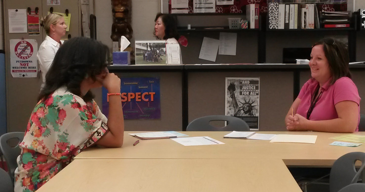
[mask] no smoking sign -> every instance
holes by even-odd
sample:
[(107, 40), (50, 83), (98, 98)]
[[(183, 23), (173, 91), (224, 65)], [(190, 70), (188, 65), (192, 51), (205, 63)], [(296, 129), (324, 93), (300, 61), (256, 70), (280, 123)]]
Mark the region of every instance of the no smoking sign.
[(10, 52), (11, 50), (10, 56), (11, 68), (10, 66), (11, 73), (14, 78), (26, 78), (37, 77), (38, 72), (37, 61), (37, 56), (36, 58), (38, 48), (38, 44), (36, 40), (34, 39), (11, 39), (10, 42)]
[(21, 41), (19, 41), (15, 46), (15, 54), (18, 58), (23, 59), (29, 59), (33, 54), (33, 48), (32, 44), (27, 41), (23, 40)]

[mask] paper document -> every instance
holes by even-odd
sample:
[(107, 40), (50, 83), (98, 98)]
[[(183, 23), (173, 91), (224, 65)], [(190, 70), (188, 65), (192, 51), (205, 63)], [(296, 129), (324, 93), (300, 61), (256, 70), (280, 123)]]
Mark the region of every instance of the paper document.
[(171, 0), (171, 8), (188, 8), (188, 4), (189, 0)]
[(199, 56), (199, 59), (202, 59), (210, 61), (215, 62), (216, 60), (219, 44), (219, 40), (206, 37), (204, 37)]
[(9, 25), (9, 33), (27, 33), (27, 16), (26, 9), (8, 9)]
[(217, 0), (216, 5), (234, 5), (234, 0)]
[(236, 55), (237, 36), (237, 33), (231, 33), (221, 32), (220, 35), (220, 40), (219, 38), (220, 43), (219, 48), (219, 55)]
[(283, 134), (279, 134), (275, 136), (270, 142), (285, 142), (302, 143), (315, 143), (316, 141), (317, 135), (299, 135)]
[(168, 44), (170, 43), (166, 44), (167, 54), (167, 64), (181, 64), (181, 61), (180, 48), (179, 44)]
[(329, 145), (338, 146), (353, 147), (357, 147), (363, 144), (359, 143), (352, 143), (348, 142), (334, 141), (334, 142)]
[(151, 139), (168, 138), (172, 138), (188, 136), (188, 135), (183, 134), (175, 131), (162, 131), (160, 132), (153, 132), (135, 133), (130, 133), (131, 136), (135, 136), (140, 138), (143, 139)]
[(216, 0), (193, 0), (193, 9), (194, 13), (206, 13), (210, 12), (211, 13), (215, 13), (216, 11)]
[(178, 138), (170, 139), (185, 146), (193, 146), (206, 145), (210, 145), (225, 144), (222, 142), (209, 137), (205, 136), (201, 137), (194, 137)]
[(348, 134), (347, 135), (343, 135), (331, 138), (333, 139), (343, 141), (354, 142), (361, 143), (365, 143), (365, 135), (364, 135)]
[(234, 131), (230, 133), (225, 135), (224, 138), (247, 138), (256, 133), (254, 132), (246, 132), (238, 131)]
[(261, 134), (257, 133), (253, 135), (248, 138), (248, 139), (257, 140), (270, 140), (275, 136), (277, 135), (275, 134)]

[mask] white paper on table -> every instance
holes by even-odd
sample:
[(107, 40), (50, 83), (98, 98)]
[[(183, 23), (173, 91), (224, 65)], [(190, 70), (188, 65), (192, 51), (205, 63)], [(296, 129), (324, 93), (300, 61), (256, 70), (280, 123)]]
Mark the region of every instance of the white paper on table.
[(216, 4), (217, 5), (234, 5), (234, 0), (215, 0), (217, 1)]
[(261, 134), (257, 133), (253, 135), (248, 138), (248, 139), (257, 140), (270, 140), (277, 134)]
[(215, 13), (216, 11), (215, 0), (193, 0), (193, 9), (194, 13)]
[(217, 53), (219, 45), (219, 40), (206, 37), (204, 37), (203, 40), (199, 56), (199, 59), (202, 59), (214, 62), (216, 61)]
[(270, 142), (285, 142), (302, 143), (315, 143), (317, 138), (317, 135), (299, 135), (283, 134), (279, 134), (275, 136)]
[(181, 63), (180, 60), (181, 62), (180, 48), (179, 44), (172, 44), (168, 43), (167, 45), (166, 43), (167, 55), (167, 64), (181, 64)]
[(237, 33), (231, 33), (221, 32), (220, 35), (219, 55), (236, 55), (237, 36)]
[(236, 131), (232, 131), (232, 132), (225, 135), (224, 138), (247, 138), (256, 133), (254, 132), (248, 132)]
[(186, 136), (188, 135), (184, 134), (174, 131), (160, 131), (156, 132), (151, 132), (135, 133), (130, 133), (131, 136), (135, 136), (144, 137), (152, 138), (169, 137), (179, 137)]
[(189, 0), (171, 0), (171, 8), (188, 8), (188, 4)]
[(27, 33), (27, 16), (26, 9), (8, 9), (9, 23), (9, 33)]
[(194, 146), (207, 145), (211, 145), (224, 144), (223, 142), (216, 140), (207, 136), (202, 136), (204, 137), (194, 137), (178, 138), (170, 139), (185, 146)]

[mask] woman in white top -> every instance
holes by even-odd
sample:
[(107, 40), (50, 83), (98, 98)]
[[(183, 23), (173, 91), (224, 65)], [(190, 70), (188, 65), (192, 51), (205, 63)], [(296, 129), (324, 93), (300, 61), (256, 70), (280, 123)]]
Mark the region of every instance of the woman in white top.
[(46, 16), (46, 17), (42, 22), (42, 26), (43, 26), (45, 30), (47, 35), (45, 39), (40, 46), (37, 55), (38, 60), (40, 65), (40, 69), (42, 74), (42, 83), (43, 81), (41, 88), (43, 88), (45, 83), (45, 77), (51, 65), (56, 54), (56, 53), (62, 44), (63, 42), (61, 39), (66, 33), (67, 26), (64, 19), (62, 15), (58, 14), (50, 14)]
[[(155, 21), (154, 34), (156, 38), (162, 40), (166, 40), (168, 44), (179, 44), (178, 39), (179, 41), (180, 36), (177, 31), (177, 26), (174, 17), (169, 14), (158, 13), (155, 18)], [(182, 62), (182, 58), (181, 51), (180, 49), (180, 56), (181, 54), (180, 61), (181, 59), (180, 64), (184, 64)]]

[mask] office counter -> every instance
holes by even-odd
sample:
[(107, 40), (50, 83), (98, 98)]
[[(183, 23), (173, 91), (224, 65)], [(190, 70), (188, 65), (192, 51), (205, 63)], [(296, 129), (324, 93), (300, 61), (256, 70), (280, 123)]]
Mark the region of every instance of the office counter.
[[(154, 130), (185, 130), (188, 123), (196, 118), (208, 115), (225, 115), (225, 91), (226, 87), (225, 82), (226, 77), (260, 77), (259, 125), (260, 131), (285, 131), (284, 118), (292, 103), (298, 94), (302, 85), (310, 78), (309, 65), (283, 64), (273, 64), (267, 63), (253, 64), (197, 64), (175, 65), (150, 65), (110, 66), (109, 70), (121, 77), (146, 76), (148, 77), (159, 76), (161, 83), (161, 120), (130, 120), (126, 121), (126, 130), (150, 130), (144, 127), (154, 127)], [(360, 96), (365, 94), (365, 77), (364, 73), (365, 69), (365, 64), (349, 65), (354, 77), (353, 78), (359, 89)], [(365, 114), (365, 104), (361, 104), (360, 108)]]

